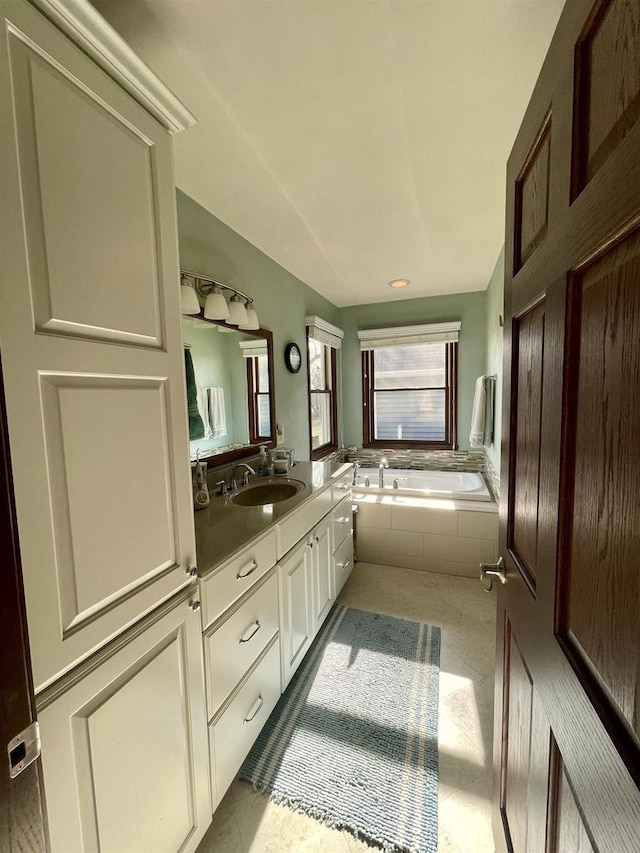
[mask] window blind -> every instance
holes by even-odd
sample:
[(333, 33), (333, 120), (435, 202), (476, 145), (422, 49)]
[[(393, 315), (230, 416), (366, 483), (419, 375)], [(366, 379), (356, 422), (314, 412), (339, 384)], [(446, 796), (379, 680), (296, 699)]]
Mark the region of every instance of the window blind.
[(458, 333), (461, 327), (461, 321), (444, 323), (365, 330), (358, 330), (361, 352), (385, 347), (409, 345), (420, 343), (443, 342), (458, 342)]

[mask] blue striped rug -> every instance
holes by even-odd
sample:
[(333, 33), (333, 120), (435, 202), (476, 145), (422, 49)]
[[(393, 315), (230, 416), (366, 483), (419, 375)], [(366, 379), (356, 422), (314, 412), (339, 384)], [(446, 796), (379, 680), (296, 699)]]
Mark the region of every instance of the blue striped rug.
[(348, 831), (390, 852), (433, 853), (437, 850), (437, 743), (440, 628), (341, 606), (335, 606), (297, 672), (267, 722), (240, 771), (240, 777), (269, 794), (272, 800), (307, 814), (332, 827)]

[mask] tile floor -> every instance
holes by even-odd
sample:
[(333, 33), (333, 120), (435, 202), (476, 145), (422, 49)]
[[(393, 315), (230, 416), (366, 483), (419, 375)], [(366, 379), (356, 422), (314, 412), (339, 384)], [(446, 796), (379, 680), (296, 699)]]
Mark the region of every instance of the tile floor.
[[(358, 563), (338, 600), (341, 604), (441, 626), (442, 632), (439, 732), (439, 853), (494, 853), (491, 828), (494, 636), (495, 632), (495, 597), (483, 592), (477, 580), (362, 563)], [(305, 816), (269, 802), (266, 796), (253, 791), (251, 785), (235, 780), (215, 814), (213, 822), (197, 853), (361, 853), (374, 849), (345, 832), (332, 830)]]

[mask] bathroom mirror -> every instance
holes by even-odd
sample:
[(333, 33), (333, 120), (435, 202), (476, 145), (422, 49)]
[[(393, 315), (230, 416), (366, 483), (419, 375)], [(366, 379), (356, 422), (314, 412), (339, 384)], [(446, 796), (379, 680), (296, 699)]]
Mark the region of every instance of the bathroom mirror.
[[(202, 314), (183, 318), (183, 339), (186, 350), (185, 361), (187, 372), (187, 394), (190, 401), (190, 451), (192, 460), (200, 450), (200, 458), (207, 459), (209, 468), (258, 453), (259, 445), (275, 446), (275, 400), (273, 374), (273, 335), (269, 330), (244, 331), (217, 321), (206, 320)], [(189, 360), (191, 361), (195, 394), (189, 387)], [(197, 415), (193, 404), (197, 403)]]

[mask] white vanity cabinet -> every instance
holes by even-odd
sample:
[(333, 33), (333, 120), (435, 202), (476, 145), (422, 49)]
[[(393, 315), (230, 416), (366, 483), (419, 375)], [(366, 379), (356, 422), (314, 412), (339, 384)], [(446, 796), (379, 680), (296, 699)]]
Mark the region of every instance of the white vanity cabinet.
[(211, 820), (211, 803), (200, 624), (199, 614), (191, 607), (193, 597), (184, 594), (143, 629), (116, 641), (116, 647), (105, 649), (100, 659), (88, 661), (63, 687), (63, 692), (39, 711), (44, 777), (52, 852), (116, 851), (120, 853), (193, 852)]
[[(149, 73), (87, 2), (63, 0), (39, 4), (58, 11), (83, 51), (26, 0), (0, 0), (0, 180), (2, 287), (0, 291), (0, 337), (29, 636), (36, 693), (189, 583), (188, 569), (196, 563), (188, 447), (171, 137), (168, 128), (180, 120), (161, 110), (174, 97)], [(143, 96), (151, 90), (158, 94), (158, 104)], [(140, 98), (124, 90), (123, 78)], [(99, 65), (86, 54), (102, 55)]]
[(333, 576), (332, 553), (332, 519), (330, 514), (314, 528), (310, 536), (312, 560), (313, 596), (313, 623), (314, 635), (317, 633), (329, 612), (336, 596)]
[[(334, 603), (339, 590), (348, 576), (350, 562), (353, 558), (350, 533), (351, 529), (350, 471), (340, 476), (300, 509), (281, 522), (279, 532), (280, 550), (298, 539), (297, 544), (281, 557), (278, 566), (280, 597), (282, 667), (282, 684), (285, 689)], [(336, 570), (336, 561), (341, 561), (347, 566), (344, 571)], [(340, 549), (336, 553), (336, 540)]]
[(352, 571), (354, 558), (353, 547), (353, 516), (351, 495), (347, 495), (333, 511), (332, 516), (332, 572), (335, 595), (337, 597)]
[(3, 285), (0, 289), (0, 340), (18, 529), (52, 852), (116, 850), (122, 853), (193, 851), (209, 822), (211, 810), (202, 647), (199, 615), (190, 608), (195, 553), (179, 293), (179, 272), (171, 135), (196, 120), (84, 0), (0, 0), (0, 256)]
[(281, 647), (282, 661), (282, 690), (284, 691), (307, 651), (313, 639), (315, 632), (313, 593), (313, 566), (312, 543), (303, 539), (278, 565), (278, 572), (280, 599)]
[(278, 577), (275, 569), (277, 530), (272, 529), (201, 579), (200, 585), (203, 604), (202, 619), (209, 736), (211, 779), (214, 810), (219, 803), (281, 694), (280, 631)]

